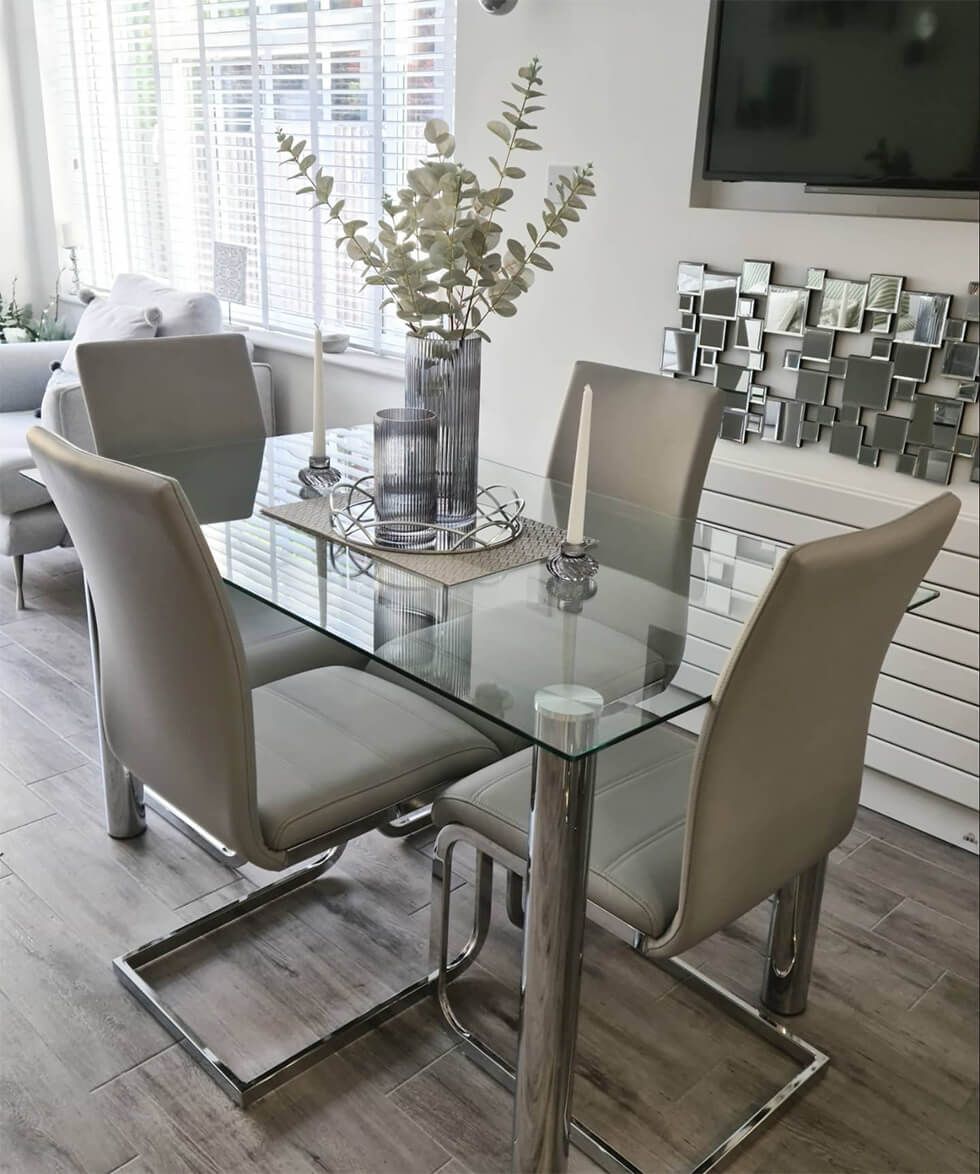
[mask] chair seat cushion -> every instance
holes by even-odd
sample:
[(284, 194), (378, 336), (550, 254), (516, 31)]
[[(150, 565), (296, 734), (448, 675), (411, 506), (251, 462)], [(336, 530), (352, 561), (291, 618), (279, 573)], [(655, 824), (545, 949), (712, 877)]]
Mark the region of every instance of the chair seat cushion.
[(253, 690), (259, 819), (264, 839), (271, 849), (282, 851), (465, 776), (495, 761), (500, 755), (493, 743), (460, 720), (422, 697), (358, 670), (340, 666), (311, 671)]
[(0, 412), (0, 513), (11, 515), (52, 501), (46, 489), (22, 476), (19, 470), (35, 466), (35, 462), (27, 446), (26, 435), (29, 428), (37, 424), (34, 410), (22, 411)]
[[(659, 726), (598, 753), (588, 895), (591, 902), (647, 935), (661, 936), (677, 911), (691, 768), (696, 745), (693, 737)], [(532, 752), (528, 750), (496, 763), (449, 788), (432, 806), (435, 825), (459, 824), (480, 833), (516, 856), (527, 858), (527, 834), (531, 784)]]
[(368, 659), (365, 655), (298, 621), (267, 604), (231, 586), (226, 586), (227, 594), (237, 621), (247, 660), (249, 683), (253, 688), (316, 668), (340, 664), (357, 668), (362, 667)]

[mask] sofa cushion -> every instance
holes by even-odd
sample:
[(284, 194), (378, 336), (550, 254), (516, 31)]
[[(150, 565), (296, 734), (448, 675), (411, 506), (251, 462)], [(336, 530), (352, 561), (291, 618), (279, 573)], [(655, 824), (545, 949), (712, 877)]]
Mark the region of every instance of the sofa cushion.
[(89, 302), (80, 318), (77, 329), (65, 354), (60, 363), (60, 370), (77, 377), (76, 351), (79, 344), (100, 341), (116, 341), (155, 337), (161, 318), (160, 311), (150, 303), (132, 304), (111, 303), (105, 299), (96, 298)]
[(0, 514), (11, 515), (50, 502), (51, 498), (44, 487), (21, 476), (20, 470), (34, 466), (34, 460), (29, 450), (25, 439), (27, 430), (37, 423), (34, 412), (29, 410), (0, 413)]
[(220, 302), (213, 293), (201, 291), (195, 292), (180, 291), (155, 279), (137, 274), (121, 274), (116, 277), (107, 299), (110, 304), (139, 305), (153, 305), (160, 309), (162, 315), (157, 337), (182, 335), (216, 333), (222, 331), (222, 311)]

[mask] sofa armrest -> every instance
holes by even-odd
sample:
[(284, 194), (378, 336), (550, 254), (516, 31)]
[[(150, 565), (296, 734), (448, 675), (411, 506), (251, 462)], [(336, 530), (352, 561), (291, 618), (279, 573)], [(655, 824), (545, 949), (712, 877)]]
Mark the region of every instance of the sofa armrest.
[(35, 343), (15, 343), (0, 345), (0, 412), (35, 410), (40, 406), (50, 371), (50, 362), (62, 359), (69, 345), (67, 339)]
[(267, 436), (276, 435), (274, 392), (273, 388), (271, 367), (264, 363), (253, 363), (252, 367)]
[(41, 405), (41, 423), (46, 428), (86, 451), (95, 452), (95, 444), (87, 408), (80, 383), (67, 380), (63, 384), (53, 380), (45, 392)]

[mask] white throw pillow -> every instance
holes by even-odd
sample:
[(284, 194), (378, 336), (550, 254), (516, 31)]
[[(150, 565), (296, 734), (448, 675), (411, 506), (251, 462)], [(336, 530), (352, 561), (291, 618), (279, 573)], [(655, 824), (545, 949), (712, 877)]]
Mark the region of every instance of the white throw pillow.
[(155, 307), (139, 307), (131, 305), (110, 304), (107, 300), (96, 298), (89, 302), (81, 316), (73, 338), (60, 364), (61, 371), (77, 375), (75, 352), (78, 345), (90, 342), (151, 338), (156, 335), (160, 319), (160, 311)]
[(188, 292), (178, 290), (154, 279), (137, 274), (121, 274), (116, 277), (107, 299), (110, 304), (158, 306), (163, 316), (157, 333), (159, 337), (216, 333), (222, 331), (222, 307), (216, 296), (208, 291)]

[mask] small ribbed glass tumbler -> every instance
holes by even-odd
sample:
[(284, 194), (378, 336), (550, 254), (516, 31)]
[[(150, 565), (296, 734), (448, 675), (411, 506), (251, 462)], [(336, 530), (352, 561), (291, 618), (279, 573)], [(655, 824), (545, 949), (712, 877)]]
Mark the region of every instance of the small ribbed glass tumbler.
[(404, 549), (424, 549), (434, 542), (435, 532), (432, 527), (436, 514), (436, 457), (438, 434), (438, 418), (432, 410), (417, 408), (389, 408), (376, 412), (374, 423), (374, 482), (376, 522), (375, 539), (379, 544)]

